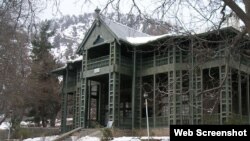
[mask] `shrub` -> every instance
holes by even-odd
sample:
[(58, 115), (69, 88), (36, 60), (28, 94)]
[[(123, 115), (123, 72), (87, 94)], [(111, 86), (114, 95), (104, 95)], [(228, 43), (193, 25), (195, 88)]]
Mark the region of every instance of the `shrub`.
[(23, 139), (27, 138), (31, 136), (31, 132), (27, 129), (23, 128), (16, 128), (13, 134), (12, 133), (13, 137), (11, 138), (19, 139)]
[(102, 131), (102, 139), (100, 140), (104, 141), (108, 141), (113, 139), (113, 135), (111, 129), (109, 128), (104, 128), (100, 131)]

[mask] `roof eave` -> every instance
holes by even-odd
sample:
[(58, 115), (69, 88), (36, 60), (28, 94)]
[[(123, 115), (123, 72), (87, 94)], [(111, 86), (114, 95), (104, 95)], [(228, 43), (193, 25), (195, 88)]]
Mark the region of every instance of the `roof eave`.
[(99, 18), (100, 21), (106, 28), (116, 40), (119, 45), (121, 44), (120, 41), (120, 40), (116, 34), (110, 29), (108, 25), (106, 25), (106, 23), (101, 19), (103, 18)]
[(84, 39), (83, 40), (76, 51), (76, 54), (81, 54), (81, 52), (80, 52), (86, 42), (94, 28), (96, 25), (97, 21), (95, 18), (95, 20), (92, 24), (92, 25), (88, 31), (85, 35)]

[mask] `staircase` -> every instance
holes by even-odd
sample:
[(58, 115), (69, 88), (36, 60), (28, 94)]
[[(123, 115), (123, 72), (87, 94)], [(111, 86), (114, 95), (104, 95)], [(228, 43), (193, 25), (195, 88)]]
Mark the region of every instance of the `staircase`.
[(61, 135), (53, 141), (75, 141), (80, 138), (85, 136), (96, 137), (100, 138), (102, 137), (102, 133), (101, 133), (100, 129), (87, 129), (77, 128)]

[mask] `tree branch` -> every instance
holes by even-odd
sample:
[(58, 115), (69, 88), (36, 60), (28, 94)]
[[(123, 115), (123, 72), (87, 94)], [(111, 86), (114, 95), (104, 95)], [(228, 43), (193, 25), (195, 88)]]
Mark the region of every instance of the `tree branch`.
[(236, 3), (232, 0), (223, 0), (225, 4), (231, 8), (237, 15), (245, 24), (245, 25), (247, 28), (248, 33), (250, 33), (250, 21), (249, 17)]

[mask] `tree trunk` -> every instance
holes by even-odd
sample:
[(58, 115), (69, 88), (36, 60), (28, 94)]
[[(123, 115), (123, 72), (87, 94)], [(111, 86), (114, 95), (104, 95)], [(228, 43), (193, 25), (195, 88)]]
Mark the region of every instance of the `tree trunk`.
[(45, 118), (43, 116), (42, 121), (42, 125), (43, 127), (47, 127), (47, 122)]
[(50, 120), (50, 125), (51, 127), (55, 127), (55, 123), (56, 117), (54, 115)]
[(240, 8), (236, 3), (235, 1), (231, 0), (223, 0), (226, 5), (231, 8), (234, 13), (236, 13), (237, 16), (242, 20), (245, 25), (247, 31), (250, 35), (250, 18), (249, 14), (250, 10), (250, 1), (248, 0), (243, 0), (243, 2), (245, 6), (245, 11)]
[(250, 1), (248, 0), (243, 0), (243, 2), (245, 5), (246, 16), (248, 17), (248, 23), (245, 23), (246, 25), (247, 30), (250, 35), (250, 14), (249, 16), (250, 12)]

